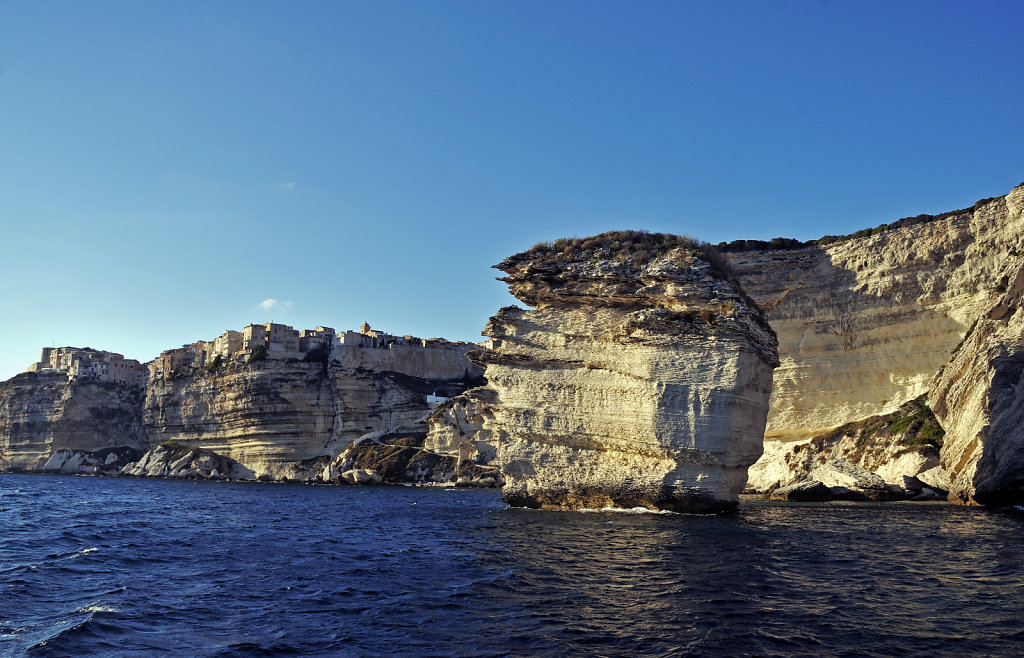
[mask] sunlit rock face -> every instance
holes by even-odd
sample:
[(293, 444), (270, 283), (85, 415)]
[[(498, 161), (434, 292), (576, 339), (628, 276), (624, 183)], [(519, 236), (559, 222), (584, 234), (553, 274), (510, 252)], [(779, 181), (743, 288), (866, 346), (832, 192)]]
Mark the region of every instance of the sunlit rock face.
[(997, 280), (1009, 254), (1024, 248), (1024, 187), (1018, 187), (1009, 194), (932, 221), (817, 246), (737, 252), (726, 254), (744, 290), (759, 304), (779, 339), (780, 367), (776, 370), (766, 433), (767, 440), (809, 438), (846, 423), (889, 412), (929, 391), (932, 379), (974, 321), (995, 302)]
[[(816, 246), (742, 251), (727, 254), (745, 290), (758, 302), (778, 336), (781, 366), (776, 370), (763, 461), (754, 470), (758, 478), (784, 466), (778, 459), (794, 450), (776, 442), (805, 441), (840, 426), (894, 411), (901, 405), (924, 394), (943, 411), (935, 412), (949, 436), (940, 453), (944, 470), (953, 481), (950, 500), (963, 503), (1018, 498), (1016, 440), (1022, 421), (992, 401), (1007, 400), (1014, 390), (1006, 385), (1017, 367), (1013, 316), (984, 319), (1001, 303), (1013, 306), (1008, 284), (1014, 280), (1013, 264), (1024, 251), (1024, 184), (1003, 197), (980, 201), (972, 208), (909, 224)], [(970, 338), (960, 350), (958, 345), (974, 322), (989, 328)]]
[(151, 381), (146, 393), (145, 422), (150, 445), (173, 441), (189, 447), (198, 447), (237, 461), (259, 477), (307, 480), (320, 472), (322, 465), (305, 463), (320, 457), (334, 457), (359, 436), (419, 424), (430, 411), (426, 396), (432, 392), (454, 394), (465, 388), (457, 380), (427, 379), (396, 372), (381, 372), (362, 367), (353, 368), (338, 362), (323, 363), (292, 360), (267, 360), (250, 364), (235, 364), (212, 373), (199, 372), (183, 377)]
[(1007, 262), (998, 279), (997, 288), (1003, 294), (977, 321), (970, 333), (935, 378), (929, 402), (947, 431), (941, 459), (951, 479), (950, 500), (965, 504), (1024, 504), (1024, 309), (1024, 257), (1017, 255)]
[(511, 505), (547, 508), (645, 507), (694, 512), (713, 512), (733, 508), (746, 481), (748, 467), (760, 454), (773, 368), (777, 365), (775, 337), (756, 309), (692, 241), (677, 237), (624, 232), (582, 240), (558, 241), (506, 259), (499, 266), (513, 295), (534, 309), (502, 308), (488, 323), (484, 333), (494, 339), (494, 350), (469, 355), (486, 368), (487, 395), (471, 392), (474, 399), (452, 414), (465, 420), (464, 426), (479, 425), (486, 438), (476, 446), (494, 445), (504, 480), (503, 496)]
[(35, 471), (43, 469), (54, 454), (62, 450), (94, 451), (122, 447), (143, 449), (146, 444), (142, 415), (142, 390), (134, 386), (83, 379), (71, 381), (63, 374), (24, 373), (0, 384), (0, 471), (15, 470)]

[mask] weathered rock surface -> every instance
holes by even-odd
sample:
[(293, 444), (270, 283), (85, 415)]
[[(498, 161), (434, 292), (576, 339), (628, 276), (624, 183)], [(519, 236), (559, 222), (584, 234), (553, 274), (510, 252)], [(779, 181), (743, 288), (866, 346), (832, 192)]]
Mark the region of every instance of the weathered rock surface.
[[(395, 372), (379, 372), (360, 367), (350, 368), (336, 362), (326, 363), (277, 359), (248, 364), (235, 364), (214, 372), (198, 372), (190, 376), (152, 381), (146, 392), (145, 422), (150, 442), (174, 441), (193, 447), (199, 447), (240, 462), (261, 477), (285, 480), (308, 480), (322, 472), (323, 458), (332, 459), (354, 440), (363, 435), (421, 423), (430, 410), (425, 396), (433, 392), (454, 394), (464, 389), (466, 384), (456, 380), (426, 379)], [(392, 352), (367, 348), (366, 352)]]
[(922, 397), (903, 404), (893, 413), (870, 417), (856, 423), (849, 423), (829, 432), (811, 438), (786, 441), (766, 441), (764, 454), (749, 470), (748, 491), (754, 493), (766, 493), (804, 479), (816, 468), (837, 460), (848, 462), (874, 473), (887, 483), (902, 485), (904, 476), (916, 476), (930, 470), (939, 469), (939, 449), (943, 440), (943, 431)]
[(815, 480), (803, 480), (774, 490), (770, 495), (770, 499), (775, 500), (781, 500), (797, 502), (821, 502), (828, 501), (833, 499), (833, 491), (822, 483)]
[(935, 378), (929, 401), (947, 431), (941, 460), (951, 479), (950, 499), (965, 504), (1024, 504), (1024, 310), (1024, 258), (1021, 251), (1007, 262), (998, 279), (999, 298), (977, 321), (970, 333)]
[(149, 450), (137, 461), (126, 464), (120, 474), (139, 477), (161, 477), (185, 479), (232, 479), (251, 480), (256, 478), (254, 472), (234, 460), (203, 449), (185, 446), (172, 442), (167, 442)]
[(351, 484), (428, 484), (485, 487), (495, 487), (500, 485), (500, 476), (495, 466), (484, 465), (468, 460), (461, 460), (456, 456), (438, 454), (424, 448), (426, 431), (404, 430), (377, 436), (371, 435), (349, 445), (343, 453), (329, 463), (320, 474), (318, 481)]
[(764, 249), (727, 254), (744, 290), (761, 306), (778, 337), (780, 364), (775, 377), (766, 434), (767, 440), (807, 438), (874, 415), (890, 413), (903, 404), (928, 392), (932, 378), (974, 321), (995, 303), (1000, 271), (1010, 254), (1024, 252), (1024, 185), (1003, 196), (932, 221), (825, 244), (789, 249)]
[[(809, 473), (808, 480), (819, 482), (833, 491), (833, 495), (838, 497), (850, 492), (871, 500), (896, 500), (905, 498), (901, 486), (888, 484), (876, 474), (846, 461), (838, 460), (833, 460), (815, 468)], [(843, 492), (837, 492), (836, 489), (843, 489)]]
[(56, 451), (41, 468), (42, 472), (52, 473), (88, 475), (116, 475), (129, 463), (136, 461), (142, 456), (142, 450), (122, 446), (113, 448), (107, 448), (92, 452), (79, 450), (63, 449)]
[[(150, 379), (145, 389), (82, 378), (69, 381), (65, 374), (23, 373), (0, 385), (0, 469), (73, 473), (124, 473), (167, 476), (166, 449), (156, 449), (167, 443), (198, 449), (209, 459), (224, 459), (242, 465), (229, 472), (217, 467), (215, 477), (253, 477), (279, 480), (312, 481), (320, 476), (325, 466), (351, 442), (369, 433), (415, 425), (425, 432), (424, 417), (431, 411), (427, 395), (455, 396), (477, 382), (482, 369), (466, 360), (459, 349), (381, 349), (352, 347), (333, 360), (262, 359), (248, 364), (237, 359), (217, 367)], [(174, 477), (207, 477), (211, 469), (199, 463), (171, 470), (184, 472)], [(105, 463), (111, 449), (137, 450), (116, 462)], [(373, 370), (368, 365), (387, 366), (396, 370)], [(447, 375), (467, 376), (472, 379), (451, 379)], [(150, 447), (158, 452), (140, 457)], [(125, 470), (127, 462), (139, 462)]]
[[(734, 508), (746, 480), (746, 469), (760, 454), (772, 369), (777, 364), (774, 334), (740, 292), (691, 240), (670, 236), (626, 232), (582, 240), (561, 241), (510, 257), (499, 265), (513, 294), (535, 310), (504, 307), (489, 321), (484, 333), (494, 338), (494, 350), (469, 355), (484, 367), (490, 396), (478, 396), (463, 415), (487, 434), (479, 444), (494, 445), (504, 481), (503, 494), (509, 504), (545, 508), (647, 507), (690, 512), (712, 512)], [(461, 429), (446, 441), (461, 446)]]
[(89, 452), (118, 447), (144, 449), (147, 444), (142, 418), (142, 394), (139, 389), (127, 385), (86, 380), (69, 381), (64, 374), (24, 373), (0, 384), (0, 471), (41, 471), (54, 455), (61, 450)]

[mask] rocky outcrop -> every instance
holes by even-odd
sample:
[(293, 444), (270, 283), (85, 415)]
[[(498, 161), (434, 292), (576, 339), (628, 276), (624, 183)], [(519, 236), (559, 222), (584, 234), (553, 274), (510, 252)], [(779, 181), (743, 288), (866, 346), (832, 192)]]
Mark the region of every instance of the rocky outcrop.
[[(489, 321), (484, 333), (493, 338), (494, 350), (469, 355), (484, 367), (489, 393), (467, 401), (464, 411), (450, 410), (457, 423), (462, 415), (487, 434), (481, 444), (494, 445), (504, 481), (503, 496), (512, 505), (547, 508), (646, 507), (691, 512), (713, 512), (734, 508), (749, 466), (760, 454), (772, 369), (777, 364), (774, 334), (712, 256), (688, 238), (621, 231), (584, 240), (563, 240), (507, 258), (499, 266), (513, 295), (535, 309), (503, 308)], [(449, 445), (461, 444), (464, 427), (447, 438)]]
[[(752, 481), (784, 473), (779, 457), (788, 459), (805, 447), (813, 454), (818, 445), (808, 439), (826, 434), (838, 427), (895, 411), (900, 405), (926, 394), (949, 437), (940, 452), (944, 471), (931, 479), (938, 484), (952, 477), (950, 499), (962, 503), (1018, 501), (1024, 488), (1020, 448), (1023, 429), (1018, 395), (1020, 330), (1014, 317), (1019, 301), (1012, 296), (1024, 243), (1024, 188), (1022, 184), (1003, 197), (981, 200), (974, 207), (937, 216), (910, 218), (840, 239), (825, 238), (811, 245), (780, 240), (748, 250), (744, 244), (731, 246), (729, 257), (745, 290), (761, 305), (779, 337), (780, 368), (776, 370), (763, 459), (752, 470)], [(903, 460), (885, 479), (897, 479), (927, 465), (919, 456), (903, 455)]]
[(500, 486), (500, 476), (496, 467), (460, 459), (456, 456), (438, 454), (424, 448), (426, 431), (407, 430), (385, 434), (381, 436), (367, 436), (352, 444), (340, 455), (328, 464), (319, 477), (318, 481), (348, 484), (426, 484), (485, 487)]
[(484, 386), (471, 389), (460, 395), (452, 398), (432, 412), (427, 418), (428, 433), (424, 441), (424, 448), (438, 454), (457, 457), (461, 462), (470, 461), (485, 464), (492, 462), (497, 457), (497, 448), (494, 435), (484, 427), (485, 416), (489, 415), (488, 404), (497, 401), (493, 391)]
[[(396, 372), (347, 367), (335, 361), (329, 363), (279, 359), (235, 364), (213, 371), (200, 371), (181, 377), (155, 380), (148, 386), (145, 408), (145, 423), (151, 443), (174, 441), (188, 446), (201, 448), (237, 461), (260, 477), (284, 480), (308, 480), (322, 472), (324, 458), (332, 459), (354, 440), (366, 434), (419, 424), (430, 411), (426, 398), (429, 393), (454, 394), (466, 388), (464, 381), (427, 379)], [(384, 353), (390, 350), (363, 350)]]
[(70, 450), (85, 453), (120, 447), (144, 450), (147, 444), (142, 418), (142, 391), (134, 386), (84, 379), (71, 381), (63, 374), (24, 373), (0, 384), (0, 471), (38, 471), (43, 469), (57, 452)]
[[(66, 374), (29, 372), (0, 384), (0, 470), (202, 477), (215, 470), (218, 477), (311, 481), (319, 477), (328, 463), (358, 437), (405, 427), (427, 430), (423, 420), (432, 411), (427, 396), (451, 397), (480, 382), (481, 368), (464, 359), (467, 346), (434, 340), (422, 348), (386, 346), (378, 348), (349, 347), (338, 350), (335, 360), (322, 353), (315, 359), (218, 359), (207, 368), (177, 371), (172, 375), (151, 378), (145, 388), (104, 382), (84, 377), (69, 379)], [(168, 453), (168, 445), (197, 450), (206, 457), (202, 463), (183, 462), (166, 471), (168, 466), (185, 456)], [(222, 459), (229, 468), (208, 465)]]
[(87, 451), (68, 449), (62, 449), (55, 452), (41, 468), (41, 472), (80, 475), (116, 475), (128, 464), (138, 460), (142, 455), (142, 450), (122, 446), (113, 448), (107, 448), (96, 451)]
[[(905, 477), (916, 477), (933, 469), (940, 469), (939, 449), (942, 445), (944, 432), (922, 396), (903, 405), (893, 413), (871, 417), (855, 423), (848, 423), (836, 429), (808, 439), (766, 442), (764, 455), (749, 469), (748, 493), (767, 493), (803, 480), (815, 469), (833, 461), (845, 461), (875, 474), (888, 484), (903, 486)], [(933, 483), (940, 482), (941, 475), (936, 473), (930, 478)]]
[(941, 462), (950, 475), (951, 499), (964, 504), (1024, 504), (1024, 309), (1024, 257), (1015, 254), (1006, 264), (997, 280), (998, 299), (976, 322), (969, 334), (935, 378), (929, 401), (946, 430)]
[(204, 449), (185, 446), (172, 441), (168, 441), (148, 451), (137, 461), (125, 465), (120, 474), (141, 477), (161, 477), (183, 479), (232, 479), (249, 480), (256, 479), (253, 471), (231, 459)]

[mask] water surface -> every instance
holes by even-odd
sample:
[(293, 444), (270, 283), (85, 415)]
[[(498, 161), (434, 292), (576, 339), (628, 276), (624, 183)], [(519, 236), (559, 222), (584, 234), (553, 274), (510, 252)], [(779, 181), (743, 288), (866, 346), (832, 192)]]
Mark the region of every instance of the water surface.
[(506, 508), (495, 491), (260, 484), (1, 474), (0, 479), (0, 655), (150, 655), (163, 652), (203, 656), (306, 654), (350, 656), (401, 655), (598, 655), (1023, 655), (1024, 651), (1024, 521), (1021, 515), (955, 507), (940, 503), (780, 503), (745, 499), (738, 513), (716, 517), (678, 515), (541, 512)]

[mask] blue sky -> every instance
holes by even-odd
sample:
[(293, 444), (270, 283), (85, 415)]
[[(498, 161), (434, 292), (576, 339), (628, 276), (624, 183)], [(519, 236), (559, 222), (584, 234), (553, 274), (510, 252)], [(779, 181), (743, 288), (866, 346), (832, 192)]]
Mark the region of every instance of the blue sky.
[(688, 234), (710, 241), (783, 236), (804, 239), (849, 232), (905, 216), (969, 206), (979, 198), (1004, 194), (1024, 179), (1022, 2), (602, 2), (23, 2), (6, 0), (0, 11), (0, 380), (23, 370), (46, 344), (92, 346), (147, 361), (161, 350), (258, 321), (354, 328), (363, 322), (396, 333), (475, 341), (491, 313), (512, 301), (490, 265), (538, 241), (628, 227)]

